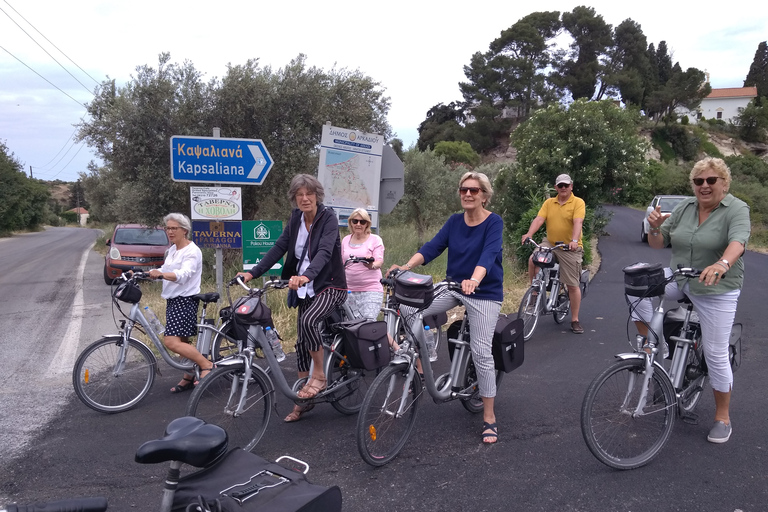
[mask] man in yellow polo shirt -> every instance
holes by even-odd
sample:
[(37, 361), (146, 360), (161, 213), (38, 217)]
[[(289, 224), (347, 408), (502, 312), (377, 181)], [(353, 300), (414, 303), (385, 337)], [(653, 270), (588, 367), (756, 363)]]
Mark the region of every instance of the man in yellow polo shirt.
[[(560, 279), (567, 287), (570, 300), (571, 312), (571, 330), (577, 334), (583, 334), (584, 330), (579, 321), (579, 314), (581, 298), (580, 281), (581, 265), (583, 257), (582, 228), (585, 215), (585, 202), (573, 194), (573, 182), (570, 176), (566, 174), (560, 174), (555, 181), (557, 196), (545, 201), (522, 240), (532, 237), (546, 221), (547, 240), (542, 241), (542, 245), (553, 247), (556, 242), (567, 242), (569, 251), (555, 251), (554, 254), (560, 266)], [(529, 280), (532, 280), (535, 274), (535, 268), (531, 257), (528, 264)]]

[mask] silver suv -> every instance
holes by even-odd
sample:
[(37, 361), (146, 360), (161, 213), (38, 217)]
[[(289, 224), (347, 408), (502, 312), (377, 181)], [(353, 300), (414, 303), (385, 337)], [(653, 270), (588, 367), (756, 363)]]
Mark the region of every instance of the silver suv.
[(657, 205), (661, 205), (661, 213), (671, 213), (677, 204), (692, 196), (676, 195), (656, 195), (653, 199), (650, 205), (646, 210), (641, 227), (641, 241), (646, 244), (650, 226), (647, 219), (650, 213), (655, 209)]

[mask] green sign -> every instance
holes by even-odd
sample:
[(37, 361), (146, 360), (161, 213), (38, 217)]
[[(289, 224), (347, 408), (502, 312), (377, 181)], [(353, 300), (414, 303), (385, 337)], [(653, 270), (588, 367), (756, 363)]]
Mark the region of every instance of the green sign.
[[(282, 221), (265, 221), (258, 220), (254, 221), (242, 221), (242, 240), (243, 266), (244, 270), (248, 270), (257, 265), (271, 248), (273, 247), (283, 230)], [(281, 258), (277, 264), (273, 265), (272, 270), (280, 272), (283, 266), (283, 259)]]

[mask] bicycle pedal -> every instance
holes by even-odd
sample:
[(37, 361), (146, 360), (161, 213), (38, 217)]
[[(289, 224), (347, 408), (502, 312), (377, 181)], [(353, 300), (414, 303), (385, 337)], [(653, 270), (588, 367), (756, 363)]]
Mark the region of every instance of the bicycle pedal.
[(688, 424), (693, 425), (698, 425), (699, 423), (699, 415), (695, 413), (687, 413), (682, 416), (681, 417), (682, 421)]

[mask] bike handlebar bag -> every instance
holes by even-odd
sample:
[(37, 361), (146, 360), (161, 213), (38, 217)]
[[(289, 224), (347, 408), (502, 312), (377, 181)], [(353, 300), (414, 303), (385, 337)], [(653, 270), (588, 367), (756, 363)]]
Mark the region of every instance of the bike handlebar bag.
[[(342, 508), (342, 495), (338, 486), (327, 487), (310, 483), (303, 473), (266, 460), (252, 453), (237, 449), (233, 449), (219, 463), (181, 478), (173, 499), (172, 512), (181, 512), (189, 510), (188, 506), (199, 503), (201, 497), (214, 510), (220, 510), (224, 512), (260, 511), (281, 512), (340, 512)], [(220, 508), (214, 508), (217, 501)]]
[(372, 321), (358, 320), (340, 323), (343, 331), (345, 354), (351, 367), (356, 368), (362, 368), (366, 370), (374, 370), (389, 364), (391, 357), (388, 339), (386, 321)]
[(549, 250), (537, 250), (533, 252), (533, 261), (535, 265), (544, 268), (553, 268), (556, 262), (554, 258), (553, 251)]
[(423, 275), (417, 274), (411, 271), (406, 271), (398, 274), (395, 278), (394, 294), (396, 299), (399, 304), (413, 307), (420, 309), (424, 309), (430, 305), (434, 296), (434, 289), (432, 277), (429, 275)]
[(663, 267), (660, 263), (651, 264), (643, 262), (638, 262), (623, 268), (625, 288), (625, 294), (636, 297), (654, 297), (664, 295), (666, 280)]
[(134, 304), (138, 303), (141, 299), (142, 293), (139, 287), (131, 281), (126, 281), (118, 286), (115, 290), (114, 297), (121, 301)]
[(237, 299), (233, 305), (234, 315), (236, 322), (247, 325), (272, 325), (272, 321), (271, 310), (262, 300), (261, 294), (249, 295)]

